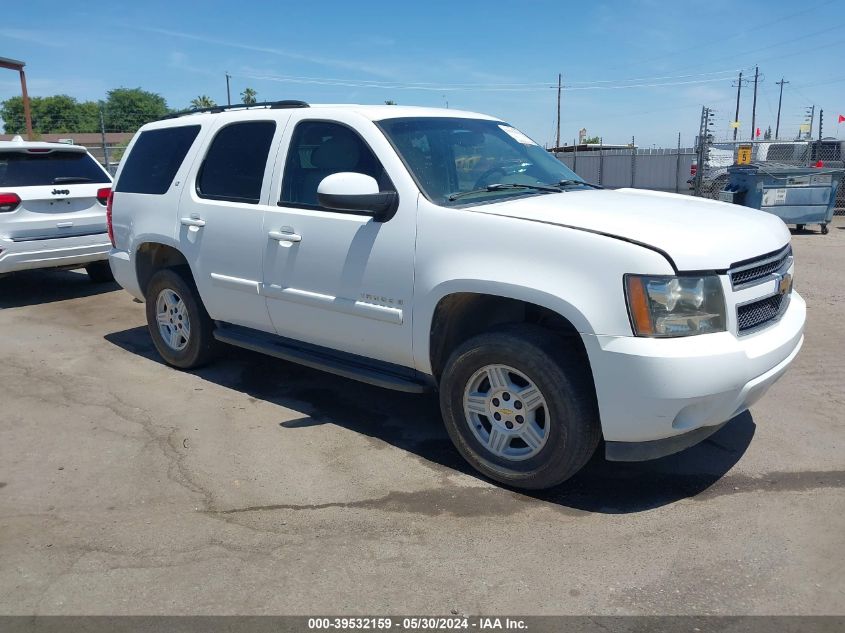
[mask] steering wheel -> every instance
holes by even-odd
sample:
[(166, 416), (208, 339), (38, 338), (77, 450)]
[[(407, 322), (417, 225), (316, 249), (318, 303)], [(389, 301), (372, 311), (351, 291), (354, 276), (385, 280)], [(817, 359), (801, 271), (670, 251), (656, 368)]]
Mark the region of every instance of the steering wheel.
[(493, 183), (487, 181), (494, 174), (499, 173), (503, 176), (507, 175), (506, 170), (499, 166), (497, 166), (487, 170), (480, 175), (475, 182), (473, 189), (479, 189)]

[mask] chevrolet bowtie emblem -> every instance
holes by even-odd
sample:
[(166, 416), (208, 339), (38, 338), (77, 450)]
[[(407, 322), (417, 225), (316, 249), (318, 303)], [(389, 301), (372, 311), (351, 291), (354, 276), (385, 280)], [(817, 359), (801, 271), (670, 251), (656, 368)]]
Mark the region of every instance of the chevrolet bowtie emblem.
[(791, 292), (793, 279), (791, 274), (787, 273), (780, 277), (778, 288), (778, 293), (782, 295), (788, 294)]

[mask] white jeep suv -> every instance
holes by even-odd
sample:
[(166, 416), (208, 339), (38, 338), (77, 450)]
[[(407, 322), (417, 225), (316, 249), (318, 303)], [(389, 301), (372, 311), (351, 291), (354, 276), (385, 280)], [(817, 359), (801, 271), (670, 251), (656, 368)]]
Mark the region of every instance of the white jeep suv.
[(109, 215), (115, 243), (109, 258), (118, 283), (144, 302), (151, 336), (164, 361), (183, 370), (209, 361), (221, 341), (384, 387), (415, 392), (438, 389), (445, 425), (459, 452), (485, 476), (515, 487), (545, 488), (565, 480), (585, 465), (603, 436), (608, 460), (643, 460), (673, 453), (702, 440), (757, 400), (782, 375), (802, 346), (806, 304), (792, 289), (793, 262), (789, 232), (779, 217), (743, 207), (678, 195), (627, 189), (612, 191), (589, 185), (522, 133), (497, 118), (459, 111), (391, 106), (309, 106), (301, 102), (279, 102), (247, 108), (217, 108), (147, 124), (135, 136), (118, 173)]
[(59, 143), (27, 142), (18, 136), (11, 141), (0, 141), (0, 275), (17, 271), (44, 268), (85, 268), (93, 282), (112, 281), (108, 258), (110, 243), (107, 235), (106, 206), (112, 183), (111, 177), (87, 151), (84, 147)]

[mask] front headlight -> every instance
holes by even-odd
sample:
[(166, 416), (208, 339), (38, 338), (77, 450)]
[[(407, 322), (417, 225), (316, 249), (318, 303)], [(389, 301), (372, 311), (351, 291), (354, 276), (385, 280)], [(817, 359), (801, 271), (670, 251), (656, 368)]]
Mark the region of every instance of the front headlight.
[(625, 290), (630, 318), (635, 335), (649, 337), (676, 337), (726, 331), (725, 302), (720, 280), (717, 275), (701, 276), (650, 276), (625, 274)]

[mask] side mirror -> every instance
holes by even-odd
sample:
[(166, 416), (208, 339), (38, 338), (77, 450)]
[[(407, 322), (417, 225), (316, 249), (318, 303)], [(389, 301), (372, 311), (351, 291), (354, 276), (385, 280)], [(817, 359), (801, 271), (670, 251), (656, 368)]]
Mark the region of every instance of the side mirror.
[(340, 172), (328, 176), (321, 181), (317, 190), (318, 203), (324, 208), (343, 211), (358, 212), (372, 215), (375, 221), (384, 222), (390, 219), (395, 213), (398, 206), (398, 195), (395, 191), (381, 192), (376, 180), (370, 176), (352, 172)]

